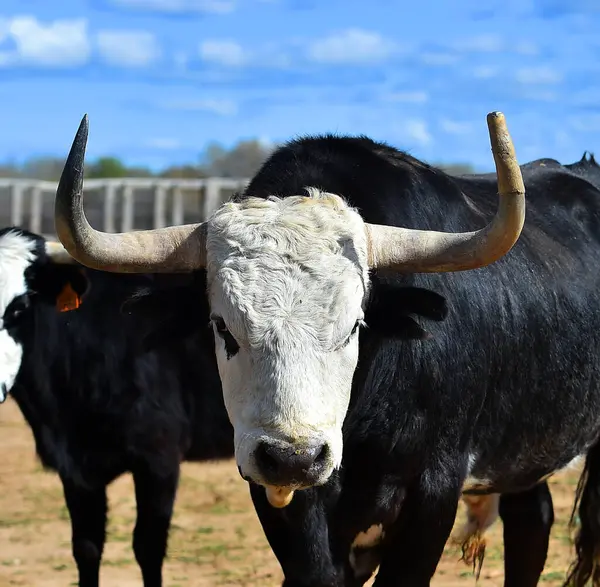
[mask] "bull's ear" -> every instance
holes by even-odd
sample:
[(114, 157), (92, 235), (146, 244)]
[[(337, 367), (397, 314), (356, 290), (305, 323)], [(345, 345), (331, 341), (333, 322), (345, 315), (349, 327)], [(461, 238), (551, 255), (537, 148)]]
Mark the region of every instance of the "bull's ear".
[(385, 295), (393, 296), (396, 302), (408, 313), (414, 314), (431, 320), (442, 321), (447, 317), (448, 311), (447, 301), (445, 297), (433, 291), (424, 288), (412, 287), (399, 288), (394, 292), (390, 291)]
[(89, 283), (84, 268), (78, 265), (68, 265), (49, 262), (38, 268), (32, 279), (32, 287), (37, 296), (46, 303), (54, 305), (59, 313), (76, 309), (81, 305), (81, 301), (88, 288)]
[(422, 288), (410, 287), (401, 287), (388, 284), (378, 283), (367, 307), (365, 320), (369, 329), (383, 336), (399, 339), (427, 340), (432, 338), (431, 334), (421, 326), (413, 316), (418, 316), (430, 320), (441, 321), (446, 318), (448, 311), (446, 299), (433, 291)]
[(209, 318), (209, 313), (205, 290), (202, 284), (188, 284), (172, 287), (159, 285), (140, 290), (121, 305), (121, 312), (134, 322), (144, 348), (148, 350), (168, 344), (174, 340), (179, 340), (198, 333), (207, 337), (212, 341), (212, 333), (208, 330)]

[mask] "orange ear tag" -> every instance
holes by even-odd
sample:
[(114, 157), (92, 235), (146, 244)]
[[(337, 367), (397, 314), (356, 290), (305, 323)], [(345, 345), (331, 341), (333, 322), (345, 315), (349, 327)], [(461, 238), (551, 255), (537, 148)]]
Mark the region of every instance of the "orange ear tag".
[(81, 300), (77, 293), (73, 290), (70, 283), (67, 283), (57, 298), (56, 307), (59, 312), (66, 312), (77, 309), (81, 304)]

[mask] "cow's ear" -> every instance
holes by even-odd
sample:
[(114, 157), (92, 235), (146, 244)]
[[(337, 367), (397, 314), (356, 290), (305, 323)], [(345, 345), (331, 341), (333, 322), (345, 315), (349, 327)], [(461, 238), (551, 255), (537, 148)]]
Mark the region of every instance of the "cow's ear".
[(146, 350), (150, 350), (198, 333), (208, 335), (209, 314), (205, 291), (188, 286), (178, 286), (165, 289), (151, 287), (140, 290), (121, 305), (121, 312), (134, 322), (143, 345)]
[(62, 264), (48, 262), (38, 267), (31, 281), (35, 294), (46, 303), (53, 304), (59, 312), (71, 311), (78, 308), (81, 304), (82, 299), (88, 288), (89, 283), (84, 268), (78, 265)]
[(424, 288), (412, 287), (404, 287), (396, 290), (395, 294), (387, 293), (394, 296), (396, 302), (403, 308), (405, 312), (417, 315), (431, 320), (442, 321), (447, 317), (448, 311), (447, 301), (445, 297), (433, 291)]
[(430, 320), (441, 321), (446, 318), (448, 311), (446, 299), (433, 291), (422, 288), (410, 287), (402, 287), (386, 284), (377, 284), (367, 307), (365, 320), (369, 329), (385, 337), (400, 339), (425, 340), (431, 339), (432, 335), (418, 323), (414, 316), (418, 316)]

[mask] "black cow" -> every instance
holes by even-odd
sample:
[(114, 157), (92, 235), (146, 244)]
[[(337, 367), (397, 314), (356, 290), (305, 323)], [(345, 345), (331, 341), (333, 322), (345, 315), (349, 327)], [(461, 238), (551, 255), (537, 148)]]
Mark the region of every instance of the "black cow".
[[(521, 166), (527, 190), (527, 220), (520, 237), (508, 253), (520, 232), (518, 171), (507, 172), (497, 161), (511, 158), (509, 144), (495, 149), (499, 186), (494, 175), (453, 177), (389, 146), (363, 137), (318, 136), (293, 140), (270, 156), (244, 192), (202, 224), (124, 235), (108, 235), (91, 229), (82, 212), (82, 172), (88, 124), (85, 119), (76, 137), (57, 192), (56, 215), (58, 233), (67, 250), (86, 265), (115, 272), (188, 271), (206, 265), (209, 303), (226, 406), (233, 423), (239, 472), (250, 481), (251, 494), (266, 535), (284, 570), (286, 587), (362, 586), (379, 564), (376, 586), (429, 585), (453, 524), (461, 492), (511, 494), (506, 504), (513, 532), (520, 527), (519, 504), (528, 504), (532, 525), (521, 527), (521, 543), (534, 548), (529, 573), (520, 578), (507, 569), (511, 585), (526, 585), (539, 573), (539, 545), (552, 520), (546, 485), (539, 483), (583, 454), (587, 462), (579, 489), (581, 526), (577, 541), (578, 558), (568, 578), (579, 587), (595, 572), (594, 556), (600, 541), (600, 384), (600, 311), (596, 262), (600, 248), (600, 193), (593, 161), (581, 161), (573, 170), (548, 159)], [(447, 317), (439, 321), (442, 300), (448, 303)], [(496, 204), (498, 190), (501, 203), (491, 225)], [(346, 397), (347, 365), (352, 372)]]
[[(206, 313), (196, 303), (187, 318), (197, 326), (193, 335), (182, 339), (175, 330), (155, 324), (146, 324), (122, 311), (123, 303), (148, 287), (184, 296), (189, 287), (178, 290), (180, 277), (143, 275), (127, 276), (99, 272), (65, 261), (65, 252), (47, 251), (43, 238), (21, 229), (0, 229), (0, 382), (3, 400), (10, 391), (32, 430), (38, 456), (44, 466), (59, 473), (72, 523), (72, 545), (81, 587), (97, 587), (104, 543), (107, 509), (106, 486), (126, 471), (132, 473), (136, 492), (137, 516), (132, 545), (142, 573), (145, 587), (159, 587), (162, 583), (162, 569), (181, 461), (233, 457), (232, 431), (224, 406), (214, 355), (212, 335), (198, 317)], [(161, 327), (161, 341), (154, 339), (146, 328)]]

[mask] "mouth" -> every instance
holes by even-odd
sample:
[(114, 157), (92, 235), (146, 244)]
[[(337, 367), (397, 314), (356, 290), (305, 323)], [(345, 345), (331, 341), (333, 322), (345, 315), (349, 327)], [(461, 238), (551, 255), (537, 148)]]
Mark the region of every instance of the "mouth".
[[(281, 487), (269, 485), (262, 485), (265, 489), (267, 500), (271, 506), (280, 509), (286, 507), (292, 501), (295, 490), (289, 487)], [(240, 466), (237, 467), (240, 476), (243, 480), (249, 483), (254, 483), (250, 477), (246, 475), (244, 475)]]
[(293, 498), (295, 491), (294, 489), (286, 487), (265, 486), (266, 495), (270, 505), (273, 507), (280, 509), (289, 505)]

